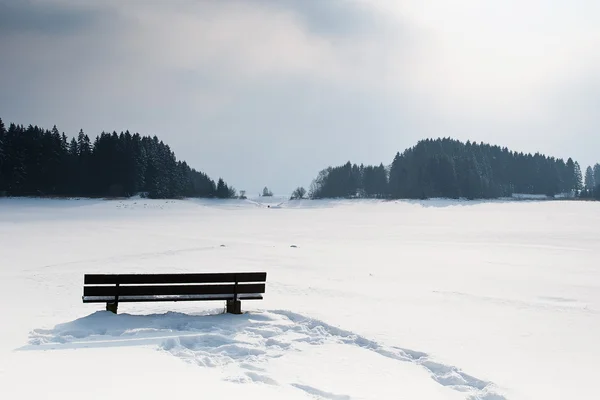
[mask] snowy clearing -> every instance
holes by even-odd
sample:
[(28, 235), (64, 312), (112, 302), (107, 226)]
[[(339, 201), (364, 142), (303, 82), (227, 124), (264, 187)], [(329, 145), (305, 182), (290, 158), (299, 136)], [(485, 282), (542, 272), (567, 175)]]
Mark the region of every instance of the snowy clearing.
[[(540, 400), (595, 397), (600, 330), (600, 204), (588, 202), (540, 201), (292, 201), (274, 197), (244, 201), (172, 200), (88, 200), (0, 199), (0, 242), (3, 315), (0, 336), (0, 398), (151, 398), (214, 395), (218, 398), (279, 399), (419, 399)], [(222, 314), (225, 302), (121, 303), (118, 316), (104, 311), (104, 304), (82, 304), (83, 273), (219, 272), (268, 271), (267, 290), (263, 301), (243, 301), (244, 316)]]

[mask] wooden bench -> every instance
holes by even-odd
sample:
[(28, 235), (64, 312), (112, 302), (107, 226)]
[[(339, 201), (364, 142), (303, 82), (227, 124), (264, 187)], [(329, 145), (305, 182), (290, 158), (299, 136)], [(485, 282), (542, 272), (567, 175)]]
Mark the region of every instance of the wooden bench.
[(226, 300), (228, 313), (241, 314), (241, 300), (261, 300), (265, 292), (266, 272), (240, 272), (238, 273), (192, 273), (170, 274), (88, 274), (84, 275), (83, 303), (106, 303), (106, 310), (117, 313), (118, 303), (123, 302), (194, 301)]

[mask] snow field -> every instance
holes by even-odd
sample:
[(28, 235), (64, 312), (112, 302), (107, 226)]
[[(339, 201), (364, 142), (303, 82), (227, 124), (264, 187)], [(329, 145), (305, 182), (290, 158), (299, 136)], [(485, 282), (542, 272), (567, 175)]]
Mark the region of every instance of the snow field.
[[(0, 277), (7, 288), (2, 294), (4, 328), (0, 332), (0, 393), (12, 398), (100, 398), (131, 395), (152, 398), (208, 392), (218, 397), (356, 399), (408, 398), (425, 399), (558, 399), (595, 396), (596, 361), (600, 355), (600, 268), (596, 262), (600, 243), (598, 203), (568, 202), (460, 202), (444, 200), (417, 202), (344, 201), (288, 202), (282, 199), (241, 201), (77, 200), (0, 199)], [(243, 302), (244, 316), (223, 315), (220, 302), (121, 304), (117, 316), (102, 311), (103, 305), (81, 304), (82, 274), (97, 272), (165, 272), (264, 270), (268, 272), (266, 300)]]

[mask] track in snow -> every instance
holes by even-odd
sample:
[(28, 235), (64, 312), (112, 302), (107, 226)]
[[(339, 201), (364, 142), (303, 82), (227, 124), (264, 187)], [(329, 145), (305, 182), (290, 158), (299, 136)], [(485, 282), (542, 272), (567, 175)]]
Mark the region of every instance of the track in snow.
[[(145, 315), (113, 314), (106, 312), (97, 312), (86, 317), (48, 329), (37, 329), (31, 333), (29, 343), (22, 350), (56, 349), (152, 345), (188, 362), (204, 367), (225, 367), (229, 365), (237, 365), (243, 373), (228, 377), (227, 380), (242, 383), (257, 382), (272, 385), (281, 384), (269, 375), (267, 366), (269, 361), (303, 349), (305, 345), (315, 346), (332, 344), (357, 347), (397, 361), (411, 363), (426, 370), (434, 381), (442, 385), (468, 394), (470, 400), (505, 400), (504, 396), (496, 392), (494, 384), (467, 374), (455, 367), (435, 362), (426, 353), (395, 347), (386, 346), (353, 333), (289, 311), (278, 311), (253, 312), (238, 316), (224, 314), (216, 315), (191, 315), (171, 312), (164, 314)], [(324, 399), (351, 399), (347, 395), (331, 393), (300, 383), (290, 384), (314, 397)]]

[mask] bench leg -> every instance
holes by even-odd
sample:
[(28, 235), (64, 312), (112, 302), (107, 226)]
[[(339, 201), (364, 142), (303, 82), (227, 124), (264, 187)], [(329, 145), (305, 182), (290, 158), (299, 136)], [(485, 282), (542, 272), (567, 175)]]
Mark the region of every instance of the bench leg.
[(239, 300), (227, 300), (227, 313), (236, 314), (242, 314), (241, 307), (241, 301)]
[(118, 303), (106, 303), (106, 310), (109, 311), (114, 312), (112, 313), (117, 314)]

